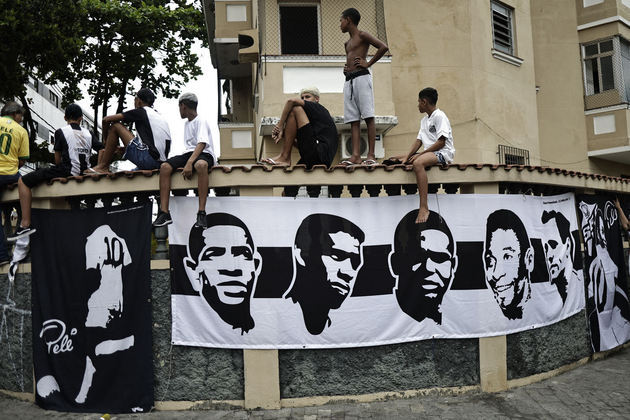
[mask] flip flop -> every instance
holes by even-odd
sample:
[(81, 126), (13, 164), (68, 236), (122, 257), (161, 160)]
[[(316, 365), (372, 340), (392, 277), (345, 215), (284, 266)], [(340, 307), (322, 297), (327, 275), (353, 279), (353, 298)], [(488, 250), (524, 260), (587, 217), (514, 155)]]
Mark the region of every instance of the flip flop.
[(347, 167), (357, 166), (361, 164), (354, 163), (349, 160), (344, 160), (340, 162), (339, 165)]
[(372, 159), (367, 159), (360, 164), (366, 166), (371, 166), (378, 165), (378, 162), (376, 160)]
[(271, 158), (266, 158), (259, 162), (259, 164), (275, 166), (280, 167), (286, 167), (291, 166), (287, 163), (279, 163), (274, 160)]
[(90, 167), (85, 170), (84, 171), (83, 175), (104, 175), (108, 173), (104, 172), (101, 172), (94, 169)]

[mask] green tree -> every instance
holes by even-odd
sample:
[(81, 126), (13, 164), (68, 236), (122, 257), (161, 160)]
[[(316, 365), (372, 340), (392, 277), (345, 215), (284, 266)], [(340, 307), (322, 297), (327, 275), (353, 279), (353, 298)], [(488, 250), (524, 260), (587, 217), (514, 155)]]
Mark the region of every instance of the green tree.
[(80, 73), (80, 77), (88, 83), (88, 91), (95, 117), (100, 108), (104, 117), (111, 100), (117, 101), (117, 112), (122, 112), (126, 96), (133, 93), (134, 86), (141, 85), (167, 97), (174, 97), (185, 83), (201, 74), (201, 70), (197, 64), (198, 57), (190, 49), (197, 40), (204, 41), (206, 35), (200, 1), (191, 2), (187, 1), (149, 0), (141, 1), (83, 0), (87, 12), (84, 24), (88, 31), (87, 41), (82, 54), (77, 57), (73, 65)]
[[(131, 94), (136, 84), (148, 87), (166, 97), (175, 97), (186, 82), (202, 73), (197, 63), (198, 57), (191, 50), (192, 45), (200, 40), (207, 45), (201, 0), (57, 0), (53, 2), (46, 0), (0, 0), (4, 16), (0, 21), (0, 58), (0, 100), (19, 98), (27, 110), (26, 85), (30, 75), (51, 84), (60, 84), (63, 94), (63, 105), (81, 98), (80, 85), (85, 82), (96, 122), (101, 110), (103, 117), (111, 101), (116, 101), (118, 111), (122, 111), (126, 95)], [(50, 161), (46, 145), (38, 146), (33, 142), (37, 136), (28, 111), (25, 120), (31, 136), (31, 156), (37, 161)]]
[[(84, 33), (81, 24), (82, 17), (85, 13), (82, 2), (74, 0), (58, 0), (53, 2), (45, 0), (0, 0), (2, 15), (0, 22), (0, 72), (0, 100), (4, 101), (18, 99), (26, 109), (25, 124), (29, 132), (32, 160), (46, 161), (50, 159), (46, 146), (41, 147), (35, 144), (36, 134), (26, 97), (26, 86), (30, 75), (48, 83), (62, 82), (74, 79), (74, 74), (68, 64), (75, 56), (79, 54), (84, 43)], [(77, 91), (73, 93), (70, 89), (68, 93), (76, 95)]]

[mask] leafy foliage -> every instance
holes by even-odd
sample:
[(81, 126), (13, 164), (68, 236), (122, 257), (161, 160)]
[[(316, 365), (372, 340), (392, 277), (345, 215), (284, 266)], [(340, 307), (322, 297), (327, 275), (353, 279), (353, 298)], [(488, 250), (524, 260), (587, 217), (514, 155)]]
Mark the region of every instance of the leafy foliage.
[[(122, 111), (126, 96), (140, 86), (148, 87), (166, 97), (175, 97), (184, 84), (201, 74), (196, 55), (190, 50), (195, 41), (207, 42), (200, 0), (43, 0), (0, 0), (4, 16), (0, 21), (0, 55), (0, 100), (20, 98), (24, 106), (29, 108), (25, 96), (29, 75), (51, 84), (60, 84), (64, 95), (63, 106), (81, 98), (80, 84), (86, 83), (96, 121), (99, 109), (105, 111), (112, 100), (117, 102), (118, 112)], [(25, 120), (32, 139), (31, 148), (36, 151), (34, 126), (27, 113)]]

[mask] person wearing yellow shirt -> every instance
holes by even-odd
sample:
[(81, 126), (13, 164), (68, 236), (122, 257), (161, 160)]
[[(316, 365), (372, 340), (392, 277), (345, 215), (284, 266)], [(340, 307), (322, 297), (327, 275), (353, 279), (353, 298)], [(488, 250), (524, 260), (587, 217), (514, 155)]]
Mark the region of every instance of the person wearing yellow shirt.
[[(18, 170), (25, 162), (29, 157), (29, 140), (27, 131), (20, 125), (23, 119), (24, 109), (17, 103), (13, 101), (8, 101), (2, 108), (0, 112), (0, 187), (17, 182), (20, 177)], [(0, 228), (0, 266), (10, 262), (5, 237), (4, 230)]]

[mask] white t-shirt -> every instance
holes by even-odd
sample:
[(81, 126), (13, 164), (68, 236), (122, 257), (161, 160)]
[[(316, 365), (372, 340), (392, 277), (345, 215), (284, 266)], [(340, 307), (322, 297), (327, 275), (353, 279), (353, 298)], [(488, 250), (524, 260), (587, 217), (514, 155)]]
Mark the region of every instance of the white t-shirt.
[(208, 153), (212, 155), (215, 162), (216, 162), (216, 156), (214, 151), (213, 142), (210, 126), (208, 122), (199, 115), (192, 120), (193, 121), (185, 120), (184, 135), (185, 153), (194, 151), (198, 143), (205, 143), (204, 153)]
[(440, 137), (444, 136), (446, 140), (443, 148), (438, 151), (443, 155), (443, 156), (447, 163), (451, 163), (454, 158), (455, 151), (453, 143), (452, 129), (448, 118), (444, 112), (437, 108), (436, 108), (430, 116), (425, 116), (421, 121), (417, 139), (422, 141), (425, 150), (435, 143)]
[(55, 133), (55, 150), (61, 152), (62, 156), (62, 165), (70, 169), (71, 174), (74, 176), (82, 175), (83, 171), (90, 167), (90, 156), (92, 148), (92, 135), (88, 130), (77, 125), (73, 124), (62, 127), (58, 131), (61, 135)]

